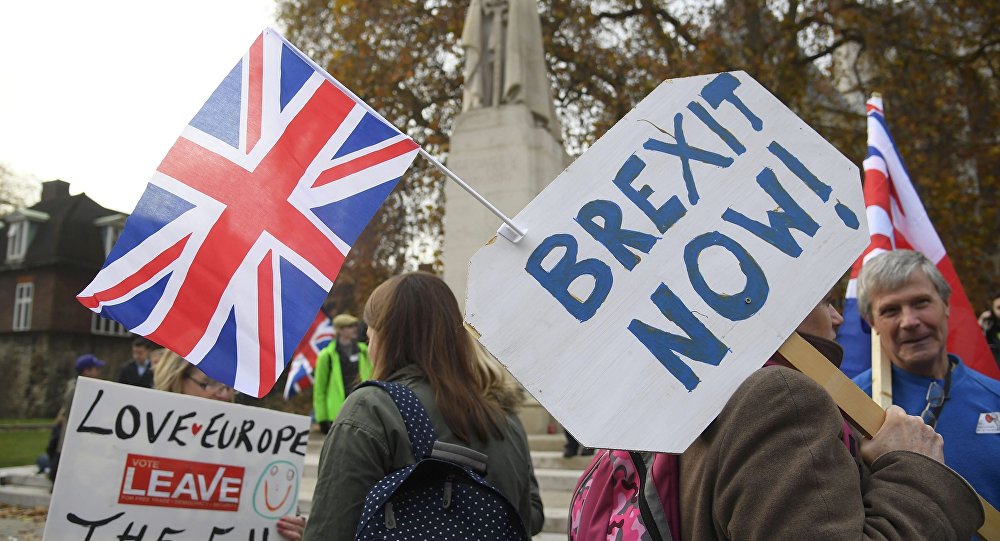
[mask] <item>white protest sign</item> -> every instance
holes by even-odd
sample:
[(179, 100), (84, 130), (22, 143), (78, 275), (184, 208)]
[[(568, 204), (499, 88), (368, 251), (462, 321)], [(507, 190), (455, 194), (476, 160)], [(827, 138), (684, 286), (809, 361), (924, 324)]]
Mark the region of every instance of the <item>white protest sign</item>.
[(869, 243), (859, 169), (747, 74), (736, 72), (665, 81), (569, 167), (517, 215), (514, 222), (528, 233), (518, 244), (495, 238), (472, 257), (465, 318), (482, 342), (539, 401), (585, 445), (682, 453), (718, 414), (737, 387), (775, 351)]
[(66, 438), (44, 533), (45, 540), (128, 539), (176, 540), (193, 539), (222, 541), (280, 539), (275, 528), (278, 517), (295, 514), (310, 424), (307, 417), (79, 377), (66, 432)]

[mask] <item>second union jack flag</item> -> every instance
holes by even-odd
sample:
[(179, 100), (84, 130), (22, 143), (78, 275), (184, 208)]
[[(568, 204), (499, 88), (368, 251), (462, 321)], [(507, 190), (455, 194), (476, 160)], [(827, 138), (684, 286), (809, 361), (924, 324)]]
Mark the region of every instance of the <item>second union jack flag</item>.
[(309, 328), (302, 341), (294, 353), (287, 376), (284, 394), (286, 400), (306, 389), (310, 388), (313, 382), (314, 372), (319, 354), (335, 337), (335, 330), (329, 318), (325, 313), (321, 311)]
[(153, 176), (101, 271), (77, 297), (84, 306), (179, 354), (217, 380), (258, 398), (268, 393), (312, 323), (352, 245), (413, 160), (419, 148), (270, 28), (262, 33), (187, 126)]

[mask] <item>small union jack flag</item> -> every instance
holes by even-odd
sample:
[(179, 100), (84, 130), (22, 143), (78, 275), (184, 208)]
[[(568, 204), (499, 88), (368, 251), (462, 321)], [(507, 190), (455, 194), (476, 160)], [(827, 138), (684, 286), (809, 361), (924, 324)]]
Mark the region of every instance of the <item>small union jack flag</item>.
[(309, 328), (352, 245), (419, 152), (414, 142), (394, 128), (276, 32), (266, 28), (190, 122), (158, 168), (99, 274), (77, 297), (84, 306), (180, 354), (215, 379), (257, 397), (267, 394)]
[(312, 386), (313, 376), (319, 353), (334, 339), (335, 331), (329, 318), (322, 310), (313, 322), (299, 346), (294, 353), (289, 370), (283, 395), (286, 400)]

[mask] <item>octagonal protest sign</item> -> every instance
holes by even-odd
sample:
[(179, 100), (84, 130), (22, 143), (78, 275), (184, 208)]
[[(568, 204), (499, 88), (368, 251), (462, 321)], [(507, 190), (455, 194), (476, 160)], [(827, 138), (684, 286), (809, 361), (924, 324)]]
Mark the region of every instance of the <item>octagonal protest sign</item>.
[(722, 409), (737, 387), (770, 357), (869, 244), (859, 169), (746, 73), (734, 72), (665, 81), (560, 175), (513, 219), (527, 234), (517, 243), (494, 237), (471, 260), (465, 319), (488, 351), (499, 359), (538, 401), (586, 446), (682, 453)]

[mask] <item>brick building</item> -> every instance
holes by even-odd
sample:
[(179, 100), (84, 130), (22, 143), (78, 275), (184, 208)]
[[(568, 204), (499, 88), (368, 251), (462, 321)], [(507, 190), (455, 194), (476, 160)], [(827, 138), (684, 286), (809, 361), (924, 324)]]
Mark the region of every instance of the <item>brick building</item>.
[(78, 303), (75, 297), (94, 277), (124, 226), (126, 215), (102, 207), (84, 194), (70, 195), (69, 184), (60, 179), (42, 183), (42, 198), (36, 205), (11, 212), (0, 224), (0, 334), (0, 417), (52, 417), (57, 412), (66, 380), (75, 376), (72, 363), (79, 354), (92, 353), (109, 362), (103, 378), (114, 379), (118, 365), (128, 359), (132, 335), (118, 323), (98, 317)]

